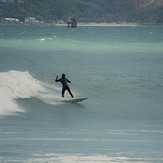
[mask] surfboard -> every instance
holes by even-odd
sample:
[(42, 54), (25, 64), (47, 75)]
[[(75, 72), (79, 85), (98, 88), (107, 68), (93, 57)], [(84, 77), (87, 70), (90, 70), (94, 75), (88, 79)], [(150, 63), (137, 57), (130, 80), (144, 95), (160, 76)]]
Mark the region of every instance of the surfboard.
[(84, 98), (76, 98), (68, 100), (63, 100), (63, 102), (73, 103), (77, 103), (82, 101), (88, 99), (87, 97), (82, 97)]

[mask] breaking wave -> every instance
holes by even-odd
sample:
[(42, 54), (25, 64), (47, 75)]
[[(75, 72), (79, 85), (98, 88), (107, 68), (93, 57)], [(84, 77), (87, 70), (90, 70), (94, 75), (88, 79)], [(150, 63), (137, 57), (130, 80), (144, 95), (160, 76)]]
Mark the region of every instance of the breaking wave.
[(46, 83), (44, 83), (35, 78), (30, 75), (28, 71), (24, 72), (20, 71), (11, 70), (7, 72), (1, 72), (0, 75), (0, 115), (8, 115), (12, 114), (16, 112), (24, 112), (24, 110), (18, 106), (16, 100), (21, 98), (22, 99), (26, 98), (27, 99), (34, 97), (48, 104), (52, 104), (53, 105), (58, 104), (61, 98), (59, 97), (58, 92), (59, 94), (59, 89), (55, 86), (50, 85)]

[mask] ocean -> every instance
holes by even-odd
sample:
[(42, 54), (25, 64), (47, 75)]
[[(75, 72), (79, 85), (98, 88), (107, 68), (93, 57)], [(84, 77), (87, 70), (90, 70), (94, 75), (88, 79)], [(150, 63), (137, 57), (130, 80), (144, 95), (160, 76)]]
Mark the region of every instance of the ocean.
[[(124, 26), (115, 27), (103, 26), (99, 27), (93, 26), (80, 26), (76, 28), (68, 28), (63, 26), (27, 25), (1, 25), (0, 26), (0, 162), (5, 163), (42, 163), (46, 162), (51, 163), (89, 163), (128, 162), (163, 162), (163, 26)], [(88, 97), (88, 99), (79, 103), (68, 103), (63, 101), (72, 99), (66, 91), (63, 99), (61, 95), (62, 84), (54, 82), (57, 74), (60, 77), (64, 72), (70, 81), (69, 85), (75, 98), (84, 97)]]

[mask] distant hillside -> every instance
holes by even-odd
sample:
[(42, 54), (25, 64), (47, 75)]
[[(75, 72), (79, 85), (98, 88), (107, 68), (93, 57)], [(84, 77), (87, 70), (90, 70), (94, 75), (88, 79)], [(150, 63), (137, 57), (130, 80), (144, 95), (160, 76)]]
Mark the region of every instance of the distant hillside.
[(2, 18), (11, 17), (21, 19), (19, 20), (24, 21), (26, 17), (34, 17), (40, 21), (49, 22), (55, 22), (61, 20), (66, 21), (69, 16), (76, 18), (78, 22), (129, 22), (144, 23), (159, 24), (163, 24), (163, 0), (0, 0), (0, 17)]

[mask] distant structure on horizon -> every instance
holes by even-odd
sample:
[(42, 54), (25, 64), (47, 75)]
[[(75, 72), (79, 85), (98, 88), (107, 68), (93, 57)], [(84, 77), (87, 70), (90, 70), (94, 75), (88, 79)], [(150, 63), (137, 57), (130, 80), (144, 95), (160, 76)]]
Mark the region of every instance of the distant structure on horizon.
[(77, 26), (77, 21), (73, 18), (69, 17), (67, 24), (68, 28), (71, 27), (72, 28), (76, 28)]

